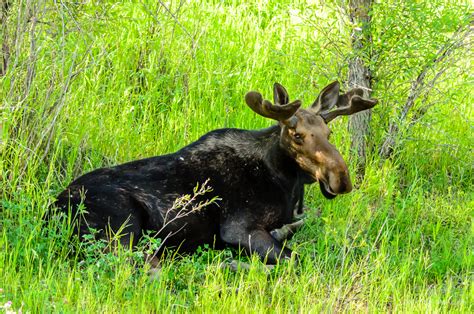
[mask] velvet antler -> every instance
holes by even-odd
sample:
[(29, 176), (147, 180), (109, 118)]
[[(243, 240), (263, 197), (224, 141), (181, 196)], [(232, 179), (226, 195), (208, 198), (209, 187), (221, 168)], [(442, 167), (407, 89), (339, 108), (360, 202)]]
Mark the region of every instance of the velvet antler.
[(245, 100), (247, 104), (253, 111), (262, 116), (276, 120), (280, 121), (284, 121), (288, 119), (294, 115), (301, 105), (301, 101), (297, 100), (287, 104), (284, 103), (288, 101), (288, 97), (285, 90), (280, 84), (276, 83), (274, 86), (274, 98), (279, 102), (275, 105), (270, 102), (270, 101), (263, 99), (263, 97), (259, 92), (253, 91), (248, 92), (245, 96)]

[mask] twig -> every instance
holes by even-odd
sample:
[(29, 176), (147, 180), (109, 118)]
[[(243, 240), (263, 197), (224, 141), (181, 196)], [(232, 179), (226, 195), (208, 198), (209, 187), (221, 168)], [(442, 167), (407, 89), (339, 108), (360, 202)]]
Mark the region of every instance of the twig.
[(460, 27), (446, 43), (444, 46), (439, 49), (434, 59), (426, 64), (418, 75), (416, 79), (412, 82), (408, 97), (397, 118), (394, 119), (389, 125), (388, 132), (379, 152), (380, 156), (385, 159), (391, 157), (392, 154), (397, 143), (397, 135), (400, 129), (401, 124), (405, 121), (415, 102), (425, 90), (427, 88), (428, 92), (433, 88), (437, 80), (447, 69), (446, 65), (439, 70), (429, 82), (424, 81), (429, 71), (449, 57), (459, 48), (467, 44), (466, 39), (470, 36), (473, 31), (473, 27), (471, 26), (466, 27)]
[[(71, 65), (69, 69), (69, 73), (65, 82), (58, 101), (58, 106), (56, 107), (56, 111), (53, 117), (51, 122), (48, 126), (44, 132), (42, 132), (41, 136), (38, 140), (36, 145), (33, 151), (37, 152), (39, 148), (43, 143), (44, 138), (48, 135), (47, 145), (40, 159), (41, 162), (46, 156), (48, 152), (50, 143), (52, 138), (54, 128), (56, 124), (56, 121), (60, 113), (62, 108), (65, 104), (65, 98), (71, 82), (74, 77), (79, 73), (77, 72), (73, 72), (74, 66), (75, 68), (76, 55), (74, 54)], [(34, 156), (30, 155), (25, 162), (22, 170), (19, 175), (20, 178), (26, 171), (27, 166), (28, 168), (29, 163), (28, 161)]]
[(9, 11), (10, 5), (10, 1), (4, 1), (0, 8), (0, 22), (2, 29), (2, 44), (0, 54), (1, 52), (1, 60), (2, 64), (0, 66), (0, 77), (4, 76), (7, 70), (10, 57), (10, 49), (8, 37), (8, 27), (7, 19)]
[[(191, 214), (199, 211), (205, 207), (214, 203), (220, 199), (216, 197), (211, 198), (193, 205), (196, 201), (198, 197), (212, 191), (212, 187), (208, 186), (209, 179), (205, 179), (207, 180), (199, 186), (198, 184), (194, 190), (192, 195), (183, 195), (175, 200), (172, 207), (168, 209), (163, 218), (163, 225), (159, 230), (155, 232), (152, 238), (158, 238), (167, 226), (179, 219), (181, 219)], [(181, 231), (186, 226), (185, 222), (178, 230), (169, 232), (162, 240), (159, 247), (155, 250), (154, 254), (147, 256), (146, 263), (154, 259), (163, 246), (167, 239)], [(169, 215), (175, 213), (172, 219), (168, 219)]]
[(29, 58), (27, 66), (27, 71), (24, 94), (23, 99), (26, 99), (30, 93), (31, 85), (34, 79), (36, 72), (37, 49), (36, 48), (36, 33), (37, 11), (35, 5), (33, 5), (33, 10), (32, 15), (29, 20), (31, 21), (30, 36), (30, 49)]
[[(184, 32), (191, 40), (193, 50), (195, 47), (195, 41), (193, 37), (187, 29), (181, 24), (177, 18), (177, 17), (161, 0), (157, 0), (160, 4), (165, 10), (174, 20), (176, 24), (180, 26), (180, 27)], [(156, 16), (152, 15), (156, 22), (159, 24), (159, 22)], [(148, 13), (151, 13), (149, 12), (151, 11), (147, 10)], [(143, 3), (144, 6), (146, 7), (147, 6)], [(178, 9), (182, 6), (180, 4), (180, 6)]]

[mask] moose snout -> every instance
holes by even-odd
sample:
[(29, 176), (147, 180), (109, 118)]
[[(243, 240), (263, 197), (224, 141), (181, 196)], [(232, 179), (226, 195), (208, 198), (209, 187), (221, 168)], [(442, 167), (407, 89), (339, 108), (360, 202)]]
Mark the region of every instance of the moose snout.
[(348, 193), (352, 191), (352, 183), (350, 177), (348, 168), (343, 158), (338, 151), (334, 149), (325, 161), (325, 171), (323, 171), (326, 183), (330, 193), (337, 195), (340, 194)]
[(327, 146), (328, 153), (325, 154), (318, 151), (315, 155), (317, 161), (319, 161), (319, 174), (318, 178), (323, 184), (326, 191), (333, 195), (348, 193), (352, 191), (352, 184), (347, 166), (344, 160), (338, 151), (331, 146)]
[(336, 194), (341, 194), (348, 193), (352, 191), (352, 184), (347, 167), (342, 167), (346, 169), (343, 169), (330, 172), (329, 177), (329, 186), (333, 193)]

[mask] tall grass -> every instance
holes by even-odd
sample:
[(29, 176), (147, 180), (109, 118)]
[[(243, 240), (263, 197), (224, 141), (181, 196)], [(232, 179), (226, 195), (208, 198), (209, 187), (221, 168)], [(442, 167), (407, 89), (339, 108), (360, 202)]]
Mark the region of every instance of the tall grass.
[[(292, 98), (309, 105), (328, 82), (345, 77), (350, 45), (349, 33), (336, 6), (312, 1), (214, 1), (166, 2), (144, 1), (139, 3), (22, 1), (12, 2), (2, 28), (3, 41), (8, 47), (8, 71), (0, 79), (2, 107), (1, 177), (2, 189), (0, 244), (0, 305), (12, 300), (11, 310), (27, 312), (229, 312), (294, 312), (342, 311), (473, 312), (473, 205), (472, 144), (472, 69), (466, 74), (459, 69), (469, 65), (469, 60), (461, 59), (447, 70), (444, 80), (437, 85), (439, 101), (407, 135), (394, 160), (380, 160), (375, 149), (370, 152), (365, 178), (353, 193), (328, 201), (321, 197), (317, 187), (307, 189), (308, 220), (289, 244), (300, 254), (301, 264), (284, 263), (268, 272), (256, 258), (250, 257), (251, 269), (233, 272), (221, 265), (233, 258), (248, 259), (231, 250), (215, 251), (203, 247), (195, 255), (164, 259), (159, 276), (151, 280), (138, 252), (121, 251), (117, 254), (97, 254), (101, 244), (92, 242), (80, 253), (69, 239), (70, 227), (66, 220), (45, 225), (41, 220), (56, 195), (78, 175), (96, 168), (174, 151), (213, 129), (224, 127), (256, 129), (273, 123), (253, 114), (242, 101), (247, 90), (261, 90), (269, 99), (272, 85), (276, 80), (286, 86)], [(384, 86), (409, 85), (410, 78), (378, 77), (375, 94), (382, 101), (374, 113), (372, 144), (380, 144), (391, 107), (403, 97)], [(332, 123), (333, 142), (353, 167), (344, 117)]]

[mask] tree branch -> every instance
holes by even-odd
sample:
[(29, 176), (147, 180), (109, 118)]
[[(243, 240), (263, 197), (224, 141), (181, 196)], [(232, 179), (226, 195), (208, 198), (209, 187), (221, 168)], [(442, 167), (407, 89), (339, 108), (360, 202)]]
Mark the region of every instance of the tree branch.
[(2, 40), (2, 44), (0, 53), (1, 57), (0, 73), (0, 77), (5, 76), (8, 65), (10, 56), (10, 49), (8, 37), (7, 19), (9, 11), (10, 5), (10, 1), (5, 1), (0, 8), (0, 22), (2, 29), (1, 28)]
[[(440, 64), (444, 62), (459, 49), (469, 44), (468, 38), (473, 32), (473, 25), (469, 25), (466, 27), (460, 27), (453, 35), (438, 51), (435, 58), (432, 61), (425, 64), (421, 71), (411, 85), (407, 100), (399, 112), (398, 116), (389, 124), (388, 132), (378, 154), (385, 159), (391, 157), (397, 144), (399, 128), (406, 122), (409, 113), (414, 106), (417, 99), (425, 92), (426, 96), (434, 87), (439, 78), (447, 69), (447, 61), (435, 74), (431, 80), (426, 81), (427, 74)], [(413, 125), (413, 121), (408, 121), (409, 128)], [(417, 116), (424, 114), (423, 109)]]

